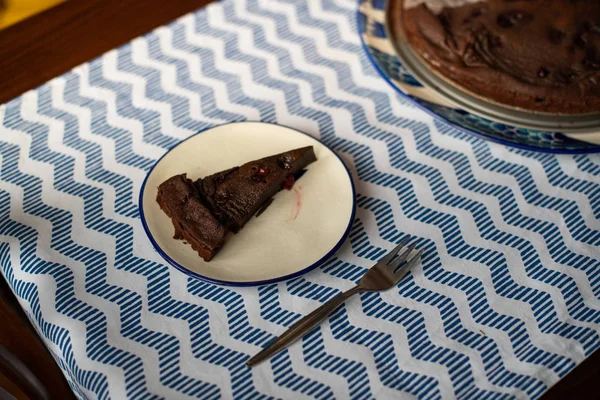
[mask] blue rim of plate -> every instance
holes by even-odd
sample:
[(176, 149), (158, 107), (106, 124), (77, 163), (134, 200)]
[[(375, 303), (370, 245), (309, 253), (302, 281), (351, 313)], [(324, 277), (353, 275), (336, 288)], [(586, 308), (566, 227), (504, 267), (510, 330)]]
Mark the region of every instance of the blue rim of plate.
[[(256, 121), (236, 121), (212, 126), (202, 130), (188, 137), (169, 149), (159, 158), (148, 172), (141, 186), (138, 201), (138, 205), (141, 221), (145, 232), (155, 250), (164, 260), (177, 269), (187, 275), (209, 283), (237, 287), (244, 287), (264, 285), (295, 279), (315, 269), (320, 266), (338, 251), (344, 244), (349, 234), (355, 218), (356, 212), (356, 194), (355, 185), (350, 172), (348, 168), (340, 156), (332, 149), (322, 141), (309, 134), (294, 128), (284, 125), (270, 122)], [(161, 248), (152, 235), (146, 222), (143, 205), (143, 196), (146, 188), (147, 180), (161, 160), (174, 149), (184, 144), (190, 139), (207, 131), (215, 128), (223, 126), (248, 122), (274, 125), (289, 129), (310, 137), (320, 143), (332, 152), (338, 159), (344, 167), (351, 185), (352, 197), (352, 210), (348, 225), (345, 230), (340, 239), (326, 254), (314, 263), (303, 269), (294, 273), (271, 279), (258, 281), (238, 282), (234, 282), (215, 279), (202, 275), (188, 269), (174, 260)]]
[[(377, 53), (384, 53), (379, 49), (372, 48), (365, 40), (363, 35), (370, 36), (368, 26), (370, 22), (374, 25), (373, 31), (378, 39), (389, 40), (387, 27), (379, 22), (374, 22), (369, 20), (369, 16), (362, 13), (361, 6), (368, 2), (372, 8), (386, 13), (389, 0), (358, 0), (358, 7), (356, 15), (357, 30), (364, 50), (375, 69), (379, 74), (399, 95), (408, 100), (416, 107), (442, 122), (458, 130), (489, 141), (524, 150), (557, 154), (587, 154), (600, 152), (600, 145), (585, 142), (570, 138), (559, 132), (546, 132), (511, 126), (486, 119), (472, 114), (464, 110), (452, 108), (430, 102), (404, 92), (395, 84), (386, 67), (377, 57)], [(395, 53), (379, 54), (380, 58), (385, 58), (387, 63), (393, 64), (393, 68), (398, 70), (398, 77), (406, 85), (417, 87), (425, 87), (408, 72)], [(502, 130), (518, 133), (517, 138), (510, 138), (499, 134), (493, 134), (461, 124), (459, 120), (463, 118), (467, 119)]]

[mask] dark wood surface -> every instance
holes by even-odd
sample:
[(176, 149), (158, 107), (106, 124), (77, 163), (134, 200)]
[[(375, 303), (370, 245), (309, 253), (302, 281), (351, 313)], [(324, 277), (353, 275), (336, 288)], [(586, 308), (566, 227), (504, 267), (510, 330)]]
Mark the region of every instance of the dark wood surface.
[[(58, 366), (39, 337), (8, 286), (4, 278), (0, 277), (0, 322), (2, 326), (0, 330), (0, 345), (7, 349), (24, 364), (37, 378), (41, 382), (42, 390), (50, 394), (52, 398), (68, 400), (75, 398)], [(20, 398), (25, 394), (32, 399), (45, 398), (38, 394), (39, 385), (32, 385), (23, 379), (21, 374), (15, 373), (10, 366), (0, 362), (0, 383), (7, 391)], [(7, 379), (14, 385), (3, 384)], [(14, 391), (16, 386), (19, 391)]]
[(64, 3), (43, 12), (0, 32), (0, 104), (36, 87), (84, 62), (92, 59), (134, 38), (189, 12), (206, 5), (210, 0), (69, 0)]
[[(212, 0), (70, 0), (0, 32), (0, 104), (42, 84), (74, 67), (184, 14), (207, 4)], [(54, 360), (44, 346), (5, 283), (0, 276), (0, 344), (21, 360), (37, 377), (53, 399), (69, 399), (74, 397)], [(577, 399), (600, 399), (600, 352), (596, 352), (543, 396), (542, 400)], [(28, 388), (8, 371), (0, 367), (0, 385), (19, 398), (27, 397), (36, 398), (36, 393)]]

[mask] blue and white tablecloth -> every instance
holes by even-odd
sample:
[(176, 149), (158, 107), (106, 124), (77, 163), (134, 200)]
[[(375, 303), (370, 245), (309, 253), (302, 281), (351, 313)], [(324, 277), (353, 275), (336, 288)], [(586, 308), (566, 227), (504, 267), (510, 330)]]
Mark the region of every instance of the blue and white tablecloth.
[[(600, 159), (597, 155), (557, 156), (510, 149), (469, 136), (441, 124), (398, 97), (376, 73), (362, 49), (355, 25), (356, 2), (349, 0), (322, 1), (228, 0), (184, 17), (72, 71), (0, 107), (0, 267), (77, 395), (83, 398), (141, 398), (258, 399), (537, 398), (599, 346), (600, 323)], [(291, 282), (252, 288), (221, 287), (192, 279), (165, 264), (151, 246), (139, 221), (137, 201), (142, 180), (155, 161), (173, 145), (198, 131), (221, 123), (248, 119), (281, 123), (313, 134), (331, 146), (349, 165), (357, 186), (358, 214), (346, 245), (325, 266)], [(349, 301), (318, 329), (285, 352), (255, 368), (246, 368), (243, 362), (292, 323), (335, 294), (352, 286), (375, 260), (406, 234), (415, 235), (426, 252), (421, 264), (398, 288), (384, 293), (364, 294)]]

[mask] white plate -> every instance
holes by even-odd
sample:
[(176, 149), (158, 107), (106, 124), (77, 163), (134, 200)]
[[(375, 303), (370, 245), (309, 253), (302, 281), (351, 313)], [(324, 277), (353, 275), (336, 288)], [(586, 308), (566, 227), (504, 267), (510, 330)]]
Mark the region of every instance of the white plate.
[[(294, 278), (319, 266), (339, 248), (348, 234), (355, 213), (355, 193), (351, 176), (340, 158), (321, 142), (301, 132), (278, 125), (256, 122), (241, 122), (214, 127), (189, 138), (166, 153), (149, 173), (141, 188), (140, 201), (140, 214), (144, 228), (156, 250), (171, 264), (189, 275), (215, 283), (241, 286), (264, 284)], [(204, 262), (191, 247), (179, 240), (173, 239), (174, 229), (170, 220), (156, 203), (157, 186), (173, 175), (186, 173), (190, 179), (195, 179), (257, 159), (307, 145), (314, 146), (317, 161), (308, 166), (306, 173), (296, 182), (291, 191), (283, 190), (276, 195), (272, 204), (258, 217), (252, 218), (239, 233), (229, 237), (222, 250), (209, 262)]]

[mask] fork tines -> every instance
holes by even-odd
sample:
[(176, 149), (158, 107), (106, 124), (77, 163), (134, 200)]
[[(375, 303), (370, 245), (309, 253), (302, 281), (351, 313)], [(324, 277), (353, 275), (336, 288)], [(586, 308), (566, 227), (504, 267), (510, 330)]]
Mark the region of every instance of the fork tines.
[(423, 249), (419, 250), (415, 255), (409, 258), (410, 254), (414, 251), (417, 245), (416, 242), (410, 245), (410, 246), (400, 253), (400, 251), (404, 248), (411, 238), (408, 234), (398, 245), (382, 258), (378, 264), (379, 268), (384, 267), (386, 271), (395, 275), (400, 275), (402, 271), (407, 271), (416, 263), (423, 252)]

